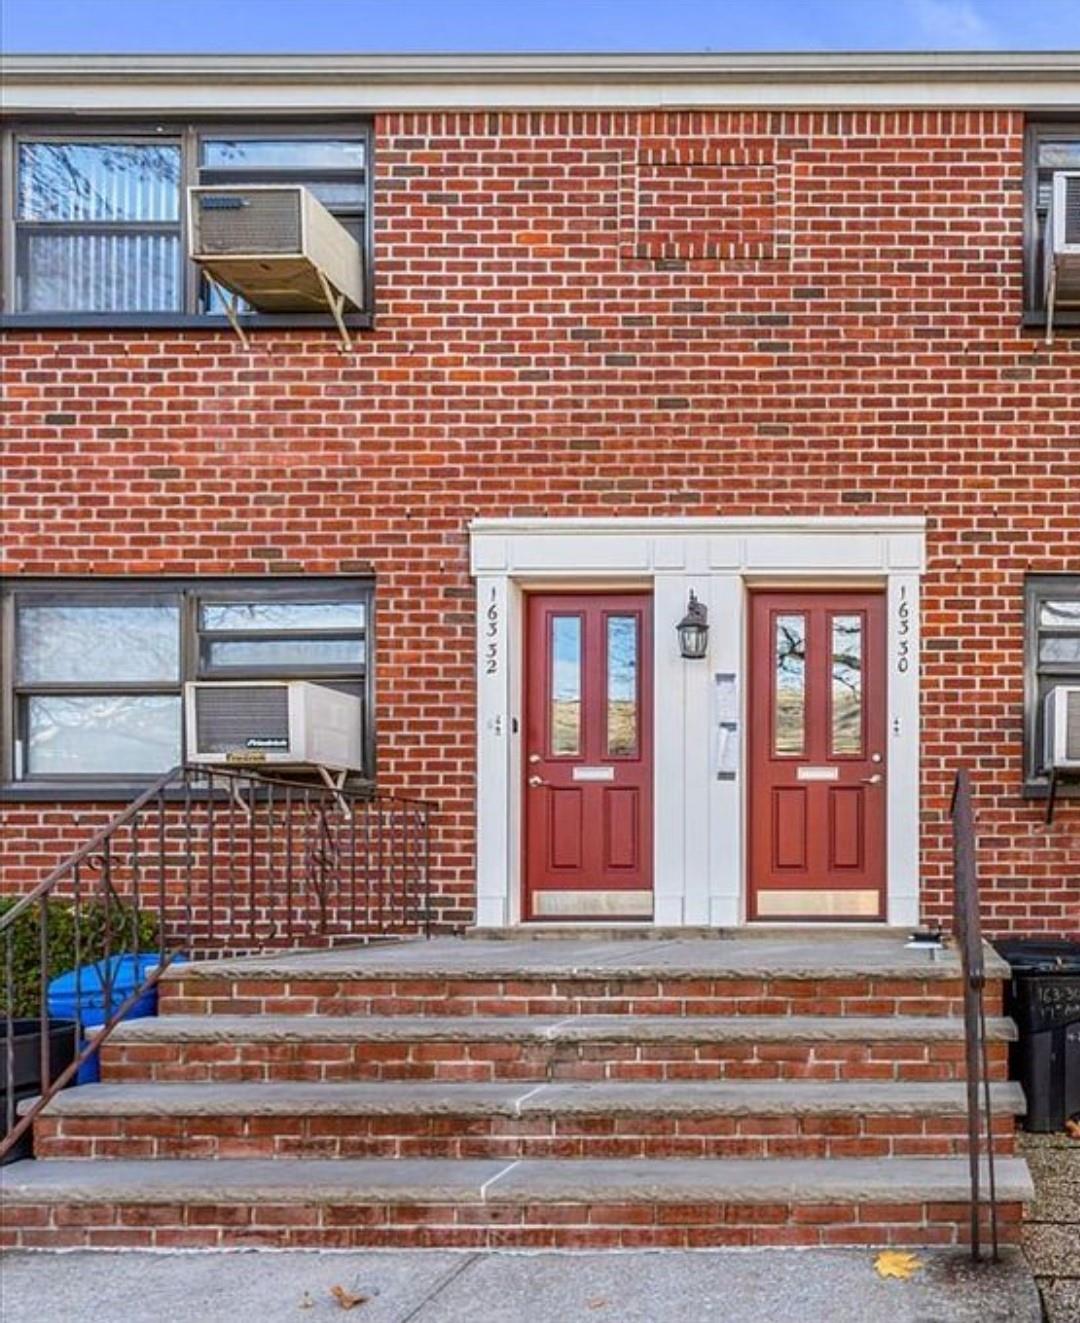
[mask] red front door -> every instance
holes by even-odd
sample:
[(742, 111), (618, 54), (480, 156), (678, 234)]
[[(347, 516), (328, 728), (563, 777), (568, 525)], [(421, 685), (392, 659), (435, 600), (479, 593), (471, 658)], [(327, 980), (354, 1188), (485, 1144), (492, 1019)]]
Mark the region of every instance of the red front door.
[(652, 913), (652, 757), (651, 598), (644, 594), (580, 594), (534, 594), (527, 599), (525, 795), (525, 916), (534, 919), (648, 919)]
[(882, 920), (885, 913), (886, 768), (885, 717), (885, 620), (883, 595), (876, 593), (759, 592), (752, 595), (749, 719), (750, 795), (750, 919)]

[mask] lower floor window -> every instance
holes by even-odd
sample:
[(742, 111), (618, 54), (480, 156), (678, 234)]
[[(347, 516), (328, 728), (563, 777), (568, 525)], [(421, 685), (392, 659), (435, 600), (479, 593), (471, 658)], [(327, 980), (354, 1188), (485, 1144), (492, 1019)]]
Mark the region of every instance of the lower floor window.
[(1045, 742), (1046, 700), (1051, 691), (1058, 685), (1080, 686), (1080, 575), (1062, 574), (1028, 575), (1025, 584), (1026, 634), (1025, 639), (1025, 782), (1029, 788), (1046, 784), (1049, 776)]
[(184, 760), (183, 684), (191, 680), (307, 679), (359, 696), (366, 774), (372, 767), (370, 646), (373, 584), (359, 579), (235, 580), (156, 581), (26, 580), (10, 585), (4, 593), (6, 686), (3, 694), (5, 779), (10, 782), (61, 781), (74, 783), (124, 781), (155, 776)]

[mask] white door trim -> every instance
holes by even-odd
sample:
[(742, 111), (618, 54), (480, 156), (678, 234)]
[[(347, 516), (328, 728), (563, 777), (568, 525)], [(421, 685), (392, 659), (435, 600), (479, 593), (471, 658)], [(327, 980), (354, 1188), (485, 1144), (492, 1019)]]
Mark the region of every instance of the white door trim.
[[(769, 517), (745, 518), (479, 519), (470, 524), (471, 566), (477, 590), (477, 924), (499, 928), (520, 922), (522, 881), (521, 848), (523, 593), (531, 588), (652, 586), (654, 596), (655, 776), (655, 923), (666, 925), (734, 926), (745, 922), (745, 766), (742, 760), (733, 781), (716, 778), (715, 674), (735, 674), (740, 695), (745, 694), (747, 587), (774, 584), (883, 587), (887, 593), (888, 645), (887, 920), (892, 925), (914, 925), (919, 919), (919, 587), (925, 563), (925, 521), (920, 517)], [(679, 655), (674, 626), (682, 616), (691, 587), (710, 610), (710, 650), (706, 662), (686, 662)]]

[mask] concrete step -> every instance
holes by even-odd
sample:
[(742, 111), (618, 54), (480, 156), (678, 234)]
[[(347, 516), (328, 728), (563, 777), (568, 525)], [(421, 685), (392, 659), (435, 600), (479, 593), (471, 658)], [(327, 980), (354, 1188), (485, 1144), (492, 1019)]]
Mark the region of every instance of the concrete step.
[[(0, 1174), (3, 1212), (2, 1247), (361, 1246), (547, 1247), (576, 1248), (735, 1245), (921, 1245), (961, 1243), (968, 1224), (968, 1173), (965, 1159), (648, 1160), (644, 1161), (327, 1160), (35, 1162), (13, 1163)], [(1002, 1230), (1005, 1243), (1016, 1241), (1023, 1204), (1034, 1193), (1024, 1162), (1004, 1158), (996, 1163)]]
[[(59, 1093), (35, 1123), (34, 1150), (38, 1158), (430, 1157), (435, 1158), (839, 1157), (952, 1156), (967, 1152), (966, 1095), (961, 1083), (720, 1082), (670, 1084), (444, 1084), (434, 1083), (104, 1084)], [(1025, 1110), (1020, 1086), (1004, 1082), (991, 1087), (996, 1152), (1012, 1152), (1014, 1115)]]
[[(280, 954), (175, 966), (165, 974), (160, 991), (162, 1014), (311, 1014), (489, 1016), (598, 1014), (661, 1015), (889, 1015), (956, 1015), (962, 1011), (961, 970), (955, 953), (949, 949), (934, 959), (891, 936), (855, 936), (828, 942), (796, 938), (624, 940), (462, 940), (451, 938), (327, 951)], [(986, 1005), (989, 1014), (1000, 1012), (1000, 983), (1009, 968), (988, 948)]]
[[(826, 980), (875, 978), (949, 981), (960, 977), (960, 962), (951, 946), (932, 958), (926, 951), (909, 949), (895, 931), (866, 933), (849, 930), (808, 937), (805, 931), (734, 938), (666, 937), (656, 940), (575, 940), (562, 936), (553, 940), (470, 940), (448, 937), (320, 950), (265, 954), (233, 959), (196, 962), (169, 970), (165, 980), (195, 978), (293, 979), (452, 978), (685, 978)], [(983, 944), (988, 979), (1009, 978), (1009, 965), (987, 944)]]
[[(941, 1081), (963, 1077), (963, 1022), (953, 1016), (771, 1016), (695, 1017), (601, 1015), (500, 1017), (293, 1015), (260, 1015), (174, 1015), (122, 1023), (102, 1050), (103, 1073), (108, 1081), (400, 1080), (483, 1081), (505, 1079), (538, 1081), (777, 1079)], [(991, 1076), (1005, 1079), (1007, 1043), (1016, 1035), (1012, 1022), (995, 1016), (988, 1021)]]

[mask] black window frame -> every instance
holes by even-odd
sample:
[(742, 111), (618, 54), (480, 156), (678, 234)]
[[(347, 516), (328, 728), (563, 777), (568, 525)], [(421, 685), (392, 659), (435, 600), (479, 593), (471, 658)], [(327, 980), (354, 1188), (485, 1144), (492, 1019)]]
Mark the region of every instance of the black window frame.
[[(1040, 660), (1040, 638), (1056, 633), (1053, 628), (1040, 625), (1040, 609), (1044, 602), (1054, 600), (1076, 601), (1080, 606), (1080, 571), (1028, 574), (1024, 582), (1024, 721), (1023, 792), (1026, 797), (1039, 798), (1049, 794), (1049, 776), (1042, 766), (1043, 732), (1043, 701), (1047, 688), (1058, 683), (1080, 683), (1080, 663), (1057, 662), (1045, 663)], [(1080, 786), (1063, 784), (1057, 792), (1062, 795), (1080, 795)]]
[[(0, 603), (0, 673), (4, 677), (0, 698), (0, 794), (8, 801), (125, 801), (144, 791), (161, 774), (101, 773), (60, 776), (16, 776), (16, 738), (23, 733), (25, 698), (35, 692), (179, 693), (181, 700), (181, 757), (185, 753), (186, 725), (183, 703), (184, 683), (191, 680), (300, 679), (362, 688), (364, 708), (364, 771), (351, 779), (353, 784), (374, 785), (376, 772), (375, 663), (375, 579), (368, 575), (262, 577), (242, 576), (60, 576), (11, 578), (4, 583)], [(22, 684), (15, 673), (16, 609), (20, 599), (68, 597), (99, 601), (105, 598), (119, 603), (176, 595), (179, 606), (179, 673), (177, 681), (48, 683)], [(285, 668), (279, 666), (203, 667), (201, 645), (203, 637), (222, 638), (226, 633), (201, 629), (200, 608), (204, 602), (308, 602), (364, 601), (364, 628), (295, 631), (291, 638), (362, 636), (365, 642), (363, 667), (327, 665)], [(283, 637), (285, 630), (245, 630), (232, 636), (248, 638)]]
[[(1023, 189), (1023, 322), (1026, 327), (1045, 327), (1047, 319), (1043, 273), (1043, 236), (1037, 207), (1039, 176), (1038, 160), (1040, 144), (1045, 141), (1063, 138), (1080, 140), (1080, 119), (1069, 120), (1032, 118), (1025, 127)], [(1061, 327), (1080, 327), (1080, 309), (1055, 309), (1054, 324)]]
[[(361, 330), (374, 326), (373, 123), (357, 116), (309, 119), (298, 117), (266, 119), (202, 116), (164, 116), (140, 120), (125, 116), (74, 122), (60, 117), (8, 122), (0, 130), (0, 195), (4, 206), (0, 226), (0, 329), (43, 328), (86, 329), (193, 329), (233, 331), (225, 312), (202, 312), (202, 279), (187, 255), (187, 188), (199, 183), (202, 139), (295, 140), (351, 139), (364, 144), (362, 240), (365, 309), (344, 314), (346, 327)], [(22, 141), (104, 141), (102, 140), (178, 141), (181, 148), (180, 238), (182, 271), (182, 307), (175, 311), (145, 312), (21, 312), (16, 305), (18, 147)], [(242, 326), (253, 330), (335, 328), (332, 313), (260, 313), (245, 311), (238, 316)], [(272, 182), (273, 170), (250, 171), (251, 182)], [(326, 171), (312, 170), (312, 177), (323, 177)], [(297, 172), (288, 171), (293, 182)]]

